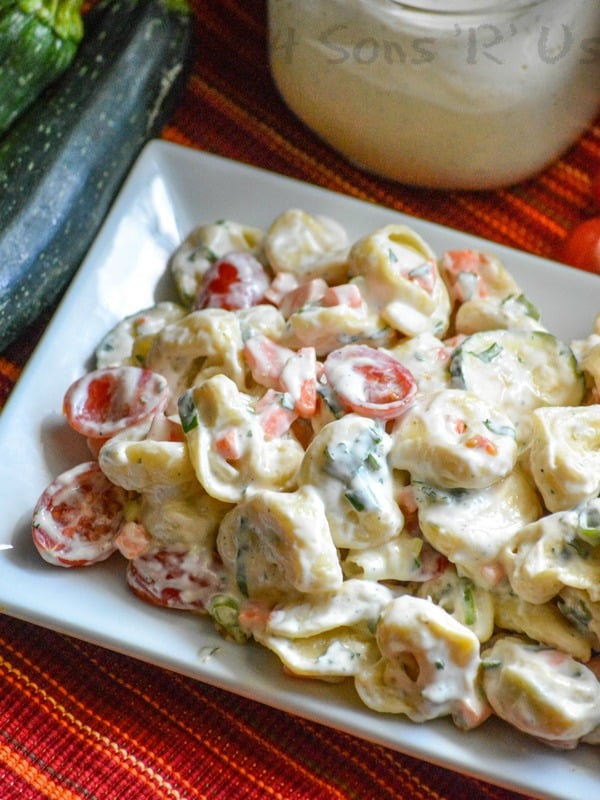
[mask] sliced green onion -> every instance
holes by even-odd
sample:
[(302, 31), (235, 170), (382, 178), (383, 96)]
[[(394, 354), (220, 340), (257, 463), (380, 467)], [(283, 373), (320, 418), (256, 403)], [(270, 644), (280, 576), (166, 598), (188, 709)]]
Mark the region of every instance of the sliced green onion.
[(481, 659), (481, 666), (484, 670), (497, 668), (503, 665), (500, 659)]
[(582, 536), (588, 541), (593, 544), (600, 544), (600, 508), (595, 506), (584, 508), (579, 512), (578, 521), (578, 534)]
[(208, 612), (218, 626), (222, 628), (235, 642), (242, 643), (246, 642), (248, 638), (239, 625), (239, 606), (237, 600), (230, 595), (222, 594), (217, 594), (212, 597), (208, 606)]

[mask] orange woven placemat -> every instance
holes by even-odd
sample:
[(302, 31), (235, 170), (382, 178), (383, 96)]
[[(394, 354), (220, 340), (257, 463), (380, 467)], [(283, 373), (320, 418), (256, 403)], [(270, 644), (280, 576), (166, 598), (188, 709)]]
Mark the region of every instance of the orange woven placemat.
[[(133, 800), (179, 798), (314, 800), (325, 798), (368, 800), (463, 800), (470, 797), (509, 800), (521, 796), (327, 729), (107, 650), (6, 617), (0, 617), (0, 794), (1, 800), (51, 798), (58, 800)], [(223, 0), (217, 4), (194, 0), (198, 32), (197, 58), (186, 92), (163, 135), (167, 139), (285, 174), (485, 237), (539, 255), (553, 257), (567, 230), (590, 212), (590, 176), (600, 168), (600, 122), (590, 129), (570, 152), (536, 179), (506, 190), (482, 193), (436, 192), (396, 185), (367, 175), (347, 163), (305, 129), (284, 106), (270, 79), (266, 46), (266, 3)], [(43, 329), (48, 317), (41, 319), (0, 357), (0, 406), (6, 400)]]

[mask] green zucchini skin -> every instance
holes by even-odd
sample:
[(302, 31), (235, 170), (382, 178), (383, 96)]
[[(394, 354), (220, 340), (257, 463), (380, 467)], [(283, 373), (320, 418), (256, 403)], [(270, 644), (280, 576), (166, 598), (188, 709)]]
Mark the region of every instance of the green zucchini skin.
[(0, 351), (60, 296), (81, 262), (140, 149), (149, 139), (158, 134), (167, 120), (186, 77), (192, 56), (194, 19), (187, 5), (180, 0), (104, 0), (86, 15), (86, 33), (70, 69), (21, 116), (0, 141)]
[(43, 91), (63, 74), (73, 61), (83, 34), (83, 24), (81, 14), (82, 0), (27, 0), (0, 0), (0, 133), (6, 131), (17, 117), (25, 111)]

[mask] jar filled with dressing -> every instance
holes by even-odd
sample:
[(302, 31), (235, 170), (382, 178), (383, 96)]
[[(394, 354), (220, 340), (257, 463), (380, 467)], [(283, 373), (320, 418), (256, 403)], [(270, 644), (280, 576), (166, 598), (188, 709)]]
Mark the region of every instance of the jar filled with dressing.
[(572, 145), (600, 111), (600, 0), (413, 0), (407, 3), (390, 0), (269, 0), (269, 38), (272, 75), (286, 103), (313, 131), (351, 161), (375, 174), (405, 183), (447, 189), (490, 189), (514, 184), (538, 173)]

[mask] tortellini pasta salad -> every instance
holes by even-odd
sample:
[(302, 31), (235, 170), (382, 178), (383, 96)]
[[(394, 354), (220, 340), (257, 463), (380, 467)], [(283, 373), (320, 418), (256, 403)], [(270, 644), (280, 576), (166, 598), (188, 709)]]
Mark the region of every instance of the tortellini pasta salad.
[(197, 225), (173, 254), (168, 267), (178, 296), (124, 318), (97, 346), (95, 367), (65, 390), (64, 410), (68, 423), (89, 441), (90, 459), (60, 476), (43, 492), (33, 513), (32, 539), (44, 560), (62, 567), (86, 567), (113, 556), (123, 559), (126, 581), (136, 595), (152, 604), (209, 616), (223, 636), (241, 645), (253, 640), (272, 652), (289, 675), (335, 682), (350, 681), (368, 708), (422, 722), (447, 715), (461, 730), (473, 729), (493, 714), (541, 742), (562, 749), (600, 742), (600, 315), (586, 339), (565, 343), (554, 336), (501, 260), (491, 253), (460, 249), (438, 254), (409, 226), (391, 223), (352, 243), (339, 221), (289, 208), (264, 231), (229, 219)]

